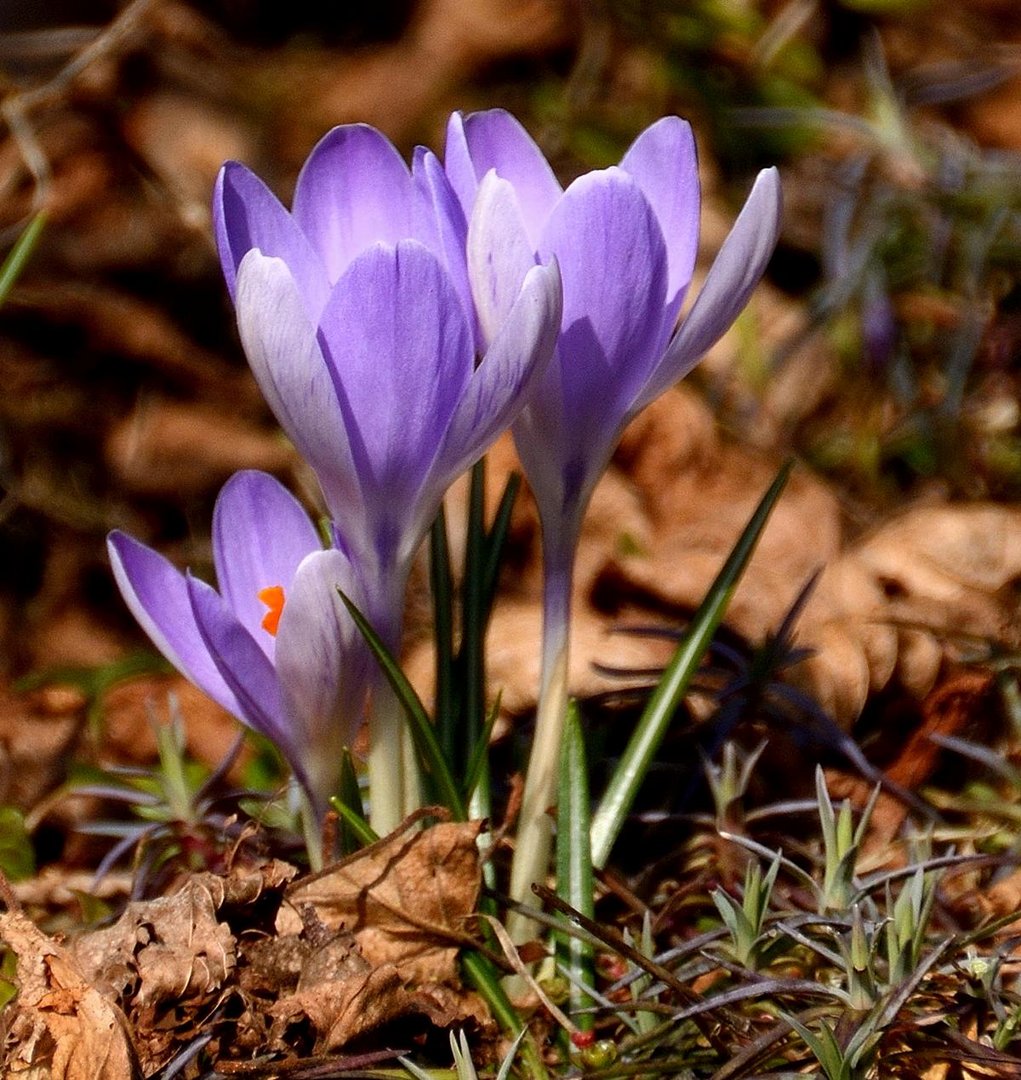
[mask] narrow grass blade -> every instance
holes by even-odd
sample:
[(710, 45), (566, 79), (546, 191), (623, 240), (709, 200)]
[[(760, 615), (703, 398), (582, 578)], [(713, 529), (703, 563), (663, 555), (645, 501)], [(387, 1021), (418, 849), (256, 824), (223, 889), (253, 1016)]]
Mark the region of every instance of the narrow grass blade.
[(420, 699), (395, 660), (367, 620), (341, 589), (337, 591), (384, 673), (404, 711), (422, 764), (435, 785), (438, 796), (456, 820), (466, 820), (466, 808), (460, 792), (440, 747), (431, 721)]
[(771, 512), (782, 492), (792, 467), (792, 461), (784, 465), (767, 491), (711, 587), (649, 701), (601, 801), (592, 823), (592, 846), (593, 864), (600, 869), (604, 866), (659, 745), (725, 613), (730, 600)]
[(364, 816), (338, 797), (334, 796), (329, 799), (330, 804), (340, 817), (344, 826), (356, 841), (354, 851), (378, 841), (380, 837), (372, 828)]
[(430, 585), (433, 609), (433, 630), (436, 652), (435, 676), (436, 680), (436, 722), (437, 736), (447, 760), (454, 760), (458, 742), (457, 719), (459, 712), (455, 699), (454, 656), (453, 584), (445, 510), (441, 507), (430, 533)]
[(20, 235), (0, 267), (0, 305), (4, 302), (11, 289), (23, 270), (36, 246), (46, 221), (46, 214), (42, 212), (35, 216)]
[(492, 732), (499, 715), (500, 703), (499, 693), (489, 712), (480, 738), (476, 745), (466, 770), (464, 782), (464, 796), (466, 801), (470, 801), (477, 786), (484, 780), (488, 780), (488, 760), (489, 744)]
[[(517, 1036), (527, 1030), (521, 1017), (509, 999), (503, 987), (501, 978), (491, 962), (481, 953), (468, 950), (461, 955), (461, 965), (466, 978), (485, 1000), (497, 1022), (504, 1031)], [(526, 1034), (521, 1049), (522, 1063), (527, 1074), (533, 1080), (546, 1080), (548, 1074), (533, 1038)]]
[[(584, 741), (577, 704), (573, 701), (568, 705), (560, 767), (556, 848), (558, 896), (573, 908), (590, 919), (594, 918), (593, 875), (590, 839), (591, 817), (587, 764)], [(592, 1013), (580, 1012), (594, 1002), (580, 987), (595, 985), (594, 951), (590, 943), (573, 936), (557, 941), (557, 960), (568, 973), (571, 983), (570, 1006), (572, 1017), (581, 1030), (591, 1030), (594, 1020)]]
[(484, 514), (485, 492), (485, 463), (482, 459), (471, 470), (464, 578), (462, 584), (462, 638), (459, 656), (461, 681), (463, 737), (457, 751), (461, 775), (480, 738), (484, 726), (485, 698), (484, 642), (487, 618), (483, 593), (483, 566), (486, 542)]
[(358, 824), (354, 826), (342, 815), (339, 840), (341, 855), (349, 855), (367, 843), (366, 834), (367, 824), (353, 757), (349, 749), (345, 747), (342, 753), (339, 800), (358, 820)]
[(509, 529), (512, 511), (521, 485), (521, 475), (513, 472), (507, 480), (492, 526), (486, 538), (483, 583), (483, 595), (485, 599), (487, 612), (492, 605), (498, 583), (503, 553)]

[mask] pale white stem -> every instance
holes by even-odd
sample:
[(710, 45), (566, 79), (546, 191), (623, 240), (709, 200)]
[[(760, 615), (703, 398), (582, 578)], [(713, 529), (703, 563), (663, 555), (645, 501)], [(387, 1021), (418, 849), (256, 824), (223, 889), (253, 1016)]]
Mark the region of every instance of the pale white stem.
[[(573, 535), (570, 542), (545, 551), (545, 577), (542, 672), (535, 733), (527, 770), (511, 873), (510, 894), (515, 901), (530, 907), (538, 906), (539, 902), (532, 891), (532, 883), (545, 881), (549, 867), (554, 823), (550, 812), (556, 805), (561, 747), (568, 695), (570, 609), (575, 545)], [(525, 915), (512, 912), (507, 923), (512, 940), (518, 945), (536, 933), (536, 923)]]
[(402, 814), (406, 817), (422, 807), (421, 779), (418, 758), (410, 728), (405, 718), (401, 728), (401, 740), (400, 751), (402, 770)]
[[(367, 766), (370, 789), (369, 819), (373, 829), (381, 836), (393, 831), (405, 817), (421, 806), (420, 772), (413, 741), (404, 710), (381, 670), (373, 689), (369, 723), (369, 748)], [(408, 571), (399, 567), (390, 567), (378, 574), (378, 579), (391, 583), (392, 595), (381, 597), (375, 610), (370, 616), (373, 626), (392, 656), (399, 657), (404, 596)]]
[(403, 818), (405, 801), (405, 759), (403, 751), (405, 721), (402, 708), (388, 684), (381, 678), (374, 692), (369, 724), (369, 750), (367, 764), (370, 803), (369, 812), (370, 824), (378, 835), (383, 836), (393, 831)]

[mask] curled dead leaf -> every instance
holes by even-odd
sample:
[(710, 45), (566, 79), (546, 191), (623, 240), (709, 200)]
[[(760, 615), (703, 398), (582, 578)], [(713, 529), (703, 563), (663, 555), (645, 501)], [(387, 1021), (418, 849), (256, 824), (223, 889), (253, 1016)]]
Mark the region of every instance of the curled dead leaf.
[(3, 1075), (24, 1077), (28, 1080), (130, 1080), (141, 1075), (126, 1020), (119, 1008), (93, 984), (71, 953), (40, 931), (24, 916), (14, 911), (0, 914), (0, 938), (15, 955), (19, 993), (6, 1019), (7, 1035), (2, 1055)]
[(367, 963), (374, 969), (392, 963), (398, 965), (404, 985), (456, 982), (456, 955), (468, 938), (470, 916), (474, 915), (481, 883), (476, 841), (483, 823), (443, 822), (422, 830), (398, 831), (317, 874), (297, 882), (286, 891), (289, 905), (282, 908), (276, 929), (283, 934), (300, 930), (300, 907), (310, 904), (326, 927), (351, 933)]
[(115, 924), (80, 937), (71, 948), (76, 960), (96, 985), (103, 986), (123, 1000), (130, 1009), (152, 1008), (164, 1001), (179, 1003), (215, 995), (229, 978), (237, 961), (234, 938), (226, 924), (217, 920), (217, 908), (222, 899), (222, 884), (210, 875), (200, 875), (189, 879), (180, 891), (170, 896), (131, 903)]

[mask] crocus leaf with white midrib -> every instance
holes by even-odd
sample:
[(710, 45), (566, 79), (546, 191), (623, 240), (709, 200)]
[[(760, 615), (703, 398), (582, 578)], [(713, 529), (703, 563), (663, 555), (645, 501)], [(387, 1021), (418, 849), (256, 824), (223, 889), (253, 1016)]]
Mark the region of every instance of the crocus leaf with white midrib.
[[(535, 142), (508, 112), (496, 110), (462, 117), (456, 113), (449, 122), (445, 166), (468, 221), (468, 266), (483, 339), (503, 320), (522, 279), (536, 263), (556, 259), (561, 268), (564, 296), (561, 331), (554, 356), (512, 429), (525, 472), (536, 498), (542, 523), (545, 584), (542, 677), (537, 729), (526, 780), (511, 886), (514, 899), (531, 903), (531, 884), (546, 874), (563, 718), (566, 703), (567, 651), (574, 556), (586, 507), (627, 423), (661, 393), (685, 375), (736, 319), (764, 271), (778, 236), (781, 201), (776, 170), (763, 170), (687, 315), (677, 323), (692, 278), (698, 242), (700, 195), (695, 148), (689, 124), (673, 116), (661, 119), (640, 134), (617, 166), (583, 175), (563, 190)], [(517, 921), (518, 937), (529, 933), (527, 921)]]
[[(467, 280), (466, 219), (443, 170), (429, 151), (417, 150), (410, 171), (384, 137), (360, 124), (332, 131), (314, 150), (299, 176), (292, 213), (287, 211), (247, 169), (235, 163), (226, 166), (217, 185), (214, 212), (223, 270), (236, 305), (241, 340), (255, 376), (280, 424), (316, 474), (342, 547), (359, 573), (365, 614), (389, 651), (398, 652), (405, 588), (412, 561), (449, 485), (479, 458), (514, 419), (550, 359), (561, 318), (561, 286), (557, 265), (531, 265), (521, 277), (498, 325), (492, 322), (479, 360), (480, 330)], [(385, 717), (386, 690), (380, 685), (370, 722), (370, 782), (374, 825), (382, 832), (396, 826), (399, 816), (392, 773), (401, 717)]]
[(337, 549), (324, 550), (314, 525), (298, 502), (275, 478), (257, 471), (244, 471), (229, 479), (217, 499), (213, 523), (213, 556), (219, 589), (178, 570), (166, 558), (119, 530), (110, 534), (108, 547), (115, 578), (130, 610), (161, 652), (192, 682), (249, 727), (267, 737), (278, 747), (320, 815), (338, 781), (343, 746), (350, 745), (362, 720), (369, 668), (367, 652), (337, 593), (338, 587), (360, 597), (360, 584), (346, 555)]

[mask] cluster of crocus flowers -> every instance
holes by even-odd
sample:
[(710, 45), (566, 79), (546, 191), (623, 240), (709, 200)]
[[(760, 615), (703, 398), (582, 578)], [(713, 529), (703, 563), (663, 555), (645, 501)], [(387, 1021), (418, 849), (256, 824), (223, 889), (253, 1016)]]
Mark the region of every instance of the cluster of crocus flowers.
[[(400, 716), (379, 685), (338, 599), (338, 587), (353, 598), (392, 651), (399, 647), (405, 587), (412, 561), (450, 483), (479, 458), (499, 434), (511, 426), (542, 517), (546, 588), (539, 727), (528, 776), (512, 889), (520, 898), (547, 867), (549, 817), (566, 695), (566, 647), (574, 553), (587, 503), (625, 425), (638, 411), (690, 369), (741, 311), (776, 242), (780, 195), (774, 171), (763, 172), (687, 317), (677, 325), (697, 254), (699, 189), (691, 129), (672, 117), (644, 131), (618, 166), (581, 177), (564, 190), (524, 128), (502, 110), (450, 120), (445, 164), (420, 147), (409, 168), (384, 136), (363, 124), (336, 128), (313, 150), (298, 179), (290, 212), (245, 166), (230, 162), (221, 172), (213, 199), (216, 237), (245, 352), (276, 418), (318, 478), (329, 519), (332, 547), (322, 550), (306, 517), (265, 478), (231, 481), (218, 504), (214, 546), (220, 592), (177, 573), (161, 557), (122, 535), (110, 539), (115, 572), (129, 605), (160, 649), (186, 674), (236, 715), (277, 742), (318, 807), (329, 792), (340, 745), (348, 742), (369, 696), (369, 775), (374, 824), (387, 829), (414, 800), (414, 772), (403, 751)], [(295, 637), (302, 624), (310, 646), (298, 658)], [(252, 511), (256, 488), (266, 512)]]

